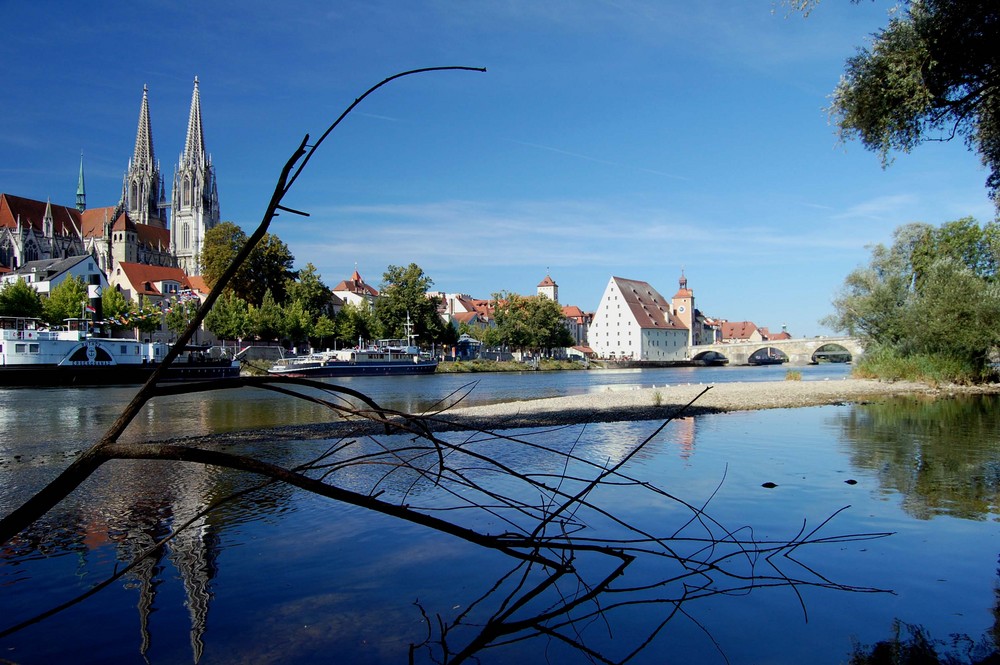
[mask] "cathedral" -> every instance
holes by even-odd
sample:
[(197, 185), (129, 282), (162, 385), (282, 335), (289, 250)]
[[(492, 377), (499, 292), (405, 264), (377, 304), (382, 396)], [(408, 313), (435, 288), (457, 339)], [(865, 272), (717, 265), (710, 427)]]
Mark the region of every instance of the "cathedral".
[(144, 85), (134, 150), (123, 179), (121, 198), (116, 206), (87, 208), (82, 155), (80, 167), (75, 208), (0, 193), (0, 272), (14, 270), (31, 261), (66, 258), (86, 254), (92, 254), (106, 275), (112, 275), (121, 264), (130, 263), (179, 268), (189, 275), (201, 274), (200, 255), (206, 232), (219, 222), (219, 204), (214, 167), (205, 149), (198, 78), (195, 77), (186, 140), (174, 173), (169, 202), (159, 163), (155, 157), (149, 109), (148, 90)]

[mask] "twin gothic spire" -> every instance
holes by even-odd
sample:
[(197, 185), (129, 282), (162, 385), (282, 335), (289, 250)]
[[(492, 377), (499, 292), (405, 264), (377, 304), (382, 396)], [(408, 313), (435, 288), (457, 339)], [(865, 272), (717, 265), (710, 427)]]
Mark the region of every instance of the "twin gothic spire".
[(173, 187), (169, 203), (159, 164), (155, 158), (149, 110), (148, 89), (144, 84), (134, 151), (124, 178), (122, 205), (136, 224), (147, 224), (168, 228), (167, 209), (171, 209), (172, 222), (170, 226), (172, 249), (180, 265), (192, 274), (197, 274), (201, 244), (205, 231), (217, 224), (219, 219), (219, 209), (214, 167), (205, 147), (198, 77), (195, 77), (184, 150), (180, 157), (174, 174)]

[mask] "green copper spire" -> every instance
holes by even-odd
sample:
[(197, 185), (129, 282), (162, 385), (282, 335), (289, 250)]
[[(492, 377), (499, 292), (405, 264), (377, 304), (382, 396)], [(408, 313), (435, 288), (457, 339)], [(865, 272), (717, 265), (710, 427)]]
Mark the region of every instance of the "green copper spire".
[(86, 209), (86, 198), (84, 180), (83, 157), (83, 151), (81, 151), (81, 157), (78, 182), (78, 187), (76, 195), (76, 206), (79, 211), (82, 212)]

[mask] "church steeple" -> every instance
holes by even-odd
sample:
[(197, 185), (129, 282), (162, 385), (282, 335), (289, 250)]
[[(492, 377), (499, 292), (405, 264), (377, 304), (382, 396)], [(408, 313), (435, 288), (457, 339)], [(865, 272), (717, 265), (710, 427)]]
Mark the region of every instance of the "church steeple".
[(144, 84), (133, 159), (133, 166), (138, 169), (150, 169), (155, 163), (148, 103), (148, 86)]
[(131, 219), (136, 223), (166, 227), (162, 212), (165, 203), (159, 166), (155, 159), (148, 102), (148, 87), (144, 85), (133, 158), (130, 162), (124, 179), (122, 201)]
[(84, 180), (83, 157), (83, 151), (81, 151), (81, 156), (77, 190), (76, 195), (76, 206), (79, 211), (82, 212), (86, 209), (86, 198)]
[(190, 165), (194, 159), (198, 166), (203, 166), (205, 161), (205, 152), (204, 137), (202, 125), (199, 84), (197, 75), (194, 80), (194, 88), (191, 103), (185, 148), (181, 160), (182, 167)]
[(215, 171), (210, 156), (206, 153), (202, 120), (199, 81), (195, 76), (184, 151), (180, 156), (173, 183), (172, 200), (173, 222), (171, 226), (171, 243), (180, 266), (190, 275), (201, 274), (200, 255), (206, 231), (218, 224), (220, 217)]

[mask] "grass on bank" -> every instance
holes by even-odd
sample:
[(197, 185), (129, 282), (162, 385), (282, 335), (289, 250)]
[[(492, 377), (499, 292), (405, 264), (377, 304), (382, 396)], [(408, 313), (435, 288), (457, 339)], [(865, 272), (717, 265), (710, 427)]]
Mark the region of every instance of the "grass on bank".
[(892, 349), (883, 348), (870, 350), (855, 363), (852, 373), (854, 377), (898, 381), (909, 381), (929, 383), (933, 385), (946, 384), (971, 385), (997, 380), (996, 368), (981, 369), (969, 360), (946, 356), (925, 354), (903, 355)]

